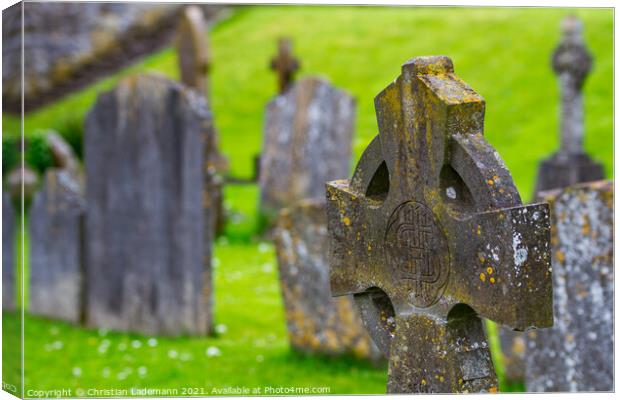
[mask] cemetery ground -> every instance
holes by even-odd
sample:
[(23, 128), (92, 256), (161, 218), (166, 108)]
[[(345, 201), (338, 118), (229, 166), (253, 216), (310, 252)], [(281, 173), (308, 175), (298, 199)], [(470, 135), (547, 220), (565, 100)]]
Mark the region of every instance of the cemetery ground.
[[(354, 143), (355, 162), (377, 131), (373, 97), (398, 75), (400, 63), (415, 55), (445, 54), (453, 59), (457, 74), (486, 99), (485, 133), (488, 141), (498, 150), (510, 170), (525, 202), (531, 198), (538, 162), (557, 149), (558, 125), (558, 93), (549, 58), (559, 38), (558, 23), (569, 11), (560, 9), (393, 8), (297, 7), (246, 7), (237, 9), (213, 27), (210, 36), (213, 64), (210, 75), (212, 105), (223, 153), (230, 159), (232, 176), (252, 177), (254, 155), (260, 152), (265, 105), (276, 92), (276, 77), (267, 67), (281, 35), (292, 37), (294, 54), (301, 60), (301, 75), (320, 74), (356, 97), (358, 107)], [(295, 354), (289, 350), (273, 246), (261, 236), (262, 222), (257, 212), (258, 192), (256, 185), (230, 185), (225, 188), (225, 202), (229, 217), (224, 234), (216, 240), (214, 256), (216, 336), (207, 338), (164, 338), (90, 330), (25, 315), (25, 365), (26, 389), (87, 388), (205, 388), (209, 395), (212, 387), (329, 386), (332, 393), (385, 393), (386, 369), (348, 358), (331, 358)], [(604, 164), (607, 177), (612, 179), (612, 144), (613, 126), (612, 95), (612, 10), (576, 10), (584, 22), (585, 40), (594, 57), (594, 67), (584, 86), (586, 139), (585, 147), (593, 157)], [(99, 92), (113, 87), (120, 77), (150, 69), (178, 79), (175, 49), (167, 48), (82, 91), (27, 116), (23, 124), (26, 137), (48, 127), (62, 132), (79, 127)], [(20, 119), (3, 114), (3, 133), (17, 135), (20, 130)], [(18, 345), (4, 335), (5, 358), (16, 354)], [(501, 361), (495, 358), (502, 390), (522, 390), (503, 381)], [(4, 331), (18, 324), (17, 316), (5, 314)], [(15, 371), (5, 369), (5, 380), (18, 381)], [(491, 335), (493, 351), (498, 349), (493, 331)]]

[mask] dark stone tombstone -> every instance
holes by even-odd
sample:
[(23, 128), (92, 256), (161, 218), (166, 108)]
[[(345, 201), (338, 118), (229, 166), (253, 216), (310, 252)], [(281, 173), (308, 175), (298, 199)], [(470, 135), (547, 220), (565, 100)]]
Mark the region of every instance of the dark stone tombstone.
[(2, 214), (2, 240), (3, 244), (2, 259), (2, 309), (8, 311), (12, 311), (16, 309), (15, 292), (15, 273), (16, 269), (15, 250), (15, 239), (16, 241), (15, 228), (16, 220), (14, 207), (9, 194), (3, 191), (2, 196), (3, 207)]
[(82, 188), (76, 178), (66, 169), (47, 169), (42, 189), (34, 196), (29, 215), (29, 264), (30, 268), (29, 295), (28, 307), (30, 314), (61, 319), (76, 323), (80, 322), (82, 316), (83, 254), (82, 230), (83, 218), (86, 207)]
[[(563, 39), (554, 52), (552, 62), (553, 68), (558, 76), (561, 95), (560, 131), (561, 146), (560, 150), (549, 158), (541, 162), (538, 173), (535, 193), (546, 190), (564, 188), (578, 183), (599, 180), (604, 178), (604, 173), (602, 165), (594, 161), (584, 152), (583, 143), (584, 132), (582, 88), (585, 79), (591, 68), (592, 59), (583, 41), (582, 34), (582, 22), (573, 16), (569, 16), (562, 21)], [(521, 333), (504, 330), (500, 330), (500, 340), (502, 349), (506, 378), (510, 381), (523, 382), (525, 372), (525, 336)]]
[(527, 333), (526, 370), (526, 389), (531, 392), (548, 391), (571, 392), (614, 391), (614, 364), (613, 313), (614, 309), (613, 218), (613, 183), (609, 181), (600, 181), (573, 186), (565, 189), (542, 193), (540, 198), (550, 204), (552, 224), (551, 238), (552, 246), (554, 325), (552, 329)]
[(205, 173), (204, 145), (211, 121), (204, 97), (182, 85), (156, 75), (140, 75), (125, 79), (112, 91), (100, 95), (95, 106), (86, 118), (85, 153), (87, 180), (87, 200), (86, 235), (87, 251), (86, 274), (87, 296), (86, 321), (87, 325), (152, 334), (206, 334), (212, 330), (212, 313), (211, 247), (214, 215), (202, 205), (210, 200), (204, 197)]
[(581, 21), (572, 16), (565, 19), (562, 24), (563, 37), (561, 42), (554, 52), (552, 62), (553, 68), (558, 76), (561, 95), (561, 111), (560, 115), (561, 135), (561, 146), (559, 151), (540, 164), (535, 192), (558, 188), (563, 188), (578, 183), (603, 179), (604, 175), (602, 165), (594, 161), (584, 152), (583, 145), (584, 132), (582, 86), (591, 68), (592, 59), (583, 42)]
[(355, 112), (355, 102), (348, 94), (335, 88), (325, 81), (317, 78), (306, 78), (299, 81), (285, 93), (274, 98), (267, 106), (265, 129), (260, 168), (261, 210), (270, 218), (274, 217), (280, 209), (304, 198), (324, 198), (324, 182), (349, 175)]
[(298, 59), (293, 56), (292, 49), (292, 41), (288, 38), (280, 38), (278, 42), (278, 55), (272, 59), (270, 65), (271, 69), (277, 73), (278, 77), (278, 83), (279, 93), (282, 94), (290, 87), (293, 82), (295, 74), (300, 67), (300, 63)]
[(329, 284), (328, 241), (325, 201), (318, 200), (303, 200), (281, 211), (274, 233), (274, 238), (278, 260), (280, 281), (286, 314), (287, 324), (291, 346), (297, 350), (308, 353), (322, 353), (332, 355), (350, 354), (360, 358), (379, 360), (382, 356), (364, 328), (352, 296), (332, 298)]
[(330, 182), (327, 186), (327, 214), (331, 245), (330, 266), (332, 294), (336, 296), (353, 294), (362, 311), (362, 318), (374, 341), (389, 359), (388, 393), (497, 391), (497, 380), (480, 316), (519, 330), (550, 326), (552, 322), (551, 281), (548, 204), (523, 205), (509, 172), (498, 154), (483, 137), (484, 99), (454, 74), (451, 60), (446, 57), (420, 57), (403, 64), (401, 75), (374, 99), (380, 134), (371, 142), (362, 156), (351, 179)]

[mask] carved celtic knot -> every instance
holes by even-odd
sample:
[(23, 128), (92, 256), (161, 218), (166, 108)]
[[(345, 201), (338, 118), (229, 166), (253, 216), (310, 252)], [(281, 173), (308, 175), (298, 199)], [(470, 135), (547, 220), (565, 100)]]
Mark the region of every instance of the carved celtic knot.
[(409, 201), (396, 208), (389, 220), (385, 237), (387, 267), (393, 272), (397, 279), (403, 281), (411, 291), (410, 298), (411, 303), (418, 307), (427, 307), (433, 304), (438, 300), (447, 281), (448, 269), (448, 249), (444, 235), (438, 228), (432, 212), (421, 203)]

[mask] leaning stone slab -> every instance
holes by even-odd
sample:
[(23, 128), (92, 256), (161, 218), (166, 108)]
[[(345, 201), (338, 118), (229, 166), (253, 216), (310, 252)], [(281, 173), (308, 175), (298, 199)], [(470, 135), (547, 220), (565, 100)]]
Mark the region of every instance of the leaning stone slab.
[(207, 109), (204, 97), (180, 84), (156, 75), (140, 75), (125, 79), (112, 91), (101, 94), (86, 120), (85, 149), (88, 211), (86, 221), (87, 249), (86, 277), (87, 293), (86, 321), (87, 325), (152, 334), (205, 334), (210, 332), (212, 323), (211, 247), (214, 215), (204, 205), (210, 201), (204, 197), (205, 177), (205, 138), (211, 116)]
[(280, 214), (274, 235), (279, 268), (280, 282), (283, 296), (290, 342), (292, 347), (302, 352), (335, 355), (349, 354), (362, 358), (378, 359), (382, 356), (363, 326), (359, 313), (352, 296), (332, 298), (329, 284), (328, 241), (325, 202), (321, 200), (302, 200), (291, 207), (283, 209)]
[(333, 87), (326, 81), (316, 78), (305, 78), (297, 82), (283, 94), (274, 98), (267, 106), (265, 130), (260, 169), (261, 209), (268, 216), (274, 217), (280, 209), (305, 198), (323, 198), (325, 181), (346, 177), (349, 173), (355, 113), (355, 104), (353, 99), (346, 93)]
[(61, 319), (76, 323), (80, 322), (82, 306), (83, 262), (83, 245), (82, 236), (83, 218), (86, 206), (82, 188), (69, 171), (60, 169), (49, 169), (46, 173), (45, 180), (42, 188), (34, 197), (29, 216), (29, 261), (30, 271), (28, 307), (30, 314)]
[(2, 254), (2, 310), (13, 311), (16, 307), (15, 296), (15, 269), (16, 271), (14, 245), (15, 239), (15, 226), (16, 222), (15, 211), (9, 193), (2, 191), (2, 198), (3, 207), (2, 212), (2, 243), (3, 247)]
[(527, 335), (526, 368), (526, 389), (533, 392), (614, 391), (613, 373), (614, 369), (613, 314), (614, 285), (613, 242), (613, 181), (600, 181), (575, 186), (565, 189), (541, 194), (541, 198), (550, 204), (552, 224), (553, 290), (554, 316), (554, 327), (548, 330), (534, 331)]

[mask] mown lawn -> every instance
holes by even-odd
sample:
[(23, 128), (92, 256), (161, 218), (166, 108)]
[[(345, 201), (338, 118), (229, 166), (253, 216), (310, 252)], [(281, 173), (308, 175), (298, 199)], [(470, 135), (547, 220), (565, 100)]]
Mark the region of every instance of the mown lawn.
[[(452, 58), (457, 73), (487, 100), (485, 135), (505, 160), (524, 199), (530, 199), (538, 161), (557, 149), (558, 105), (557, 83), (549, 65), (550, 55), (559, 38), (559, 22), (569, 9), (427, 8), (254, 6), (239, 8), (213, 28), (210, 37), (214, 62), (211, 76), (213, 107), (222, 149), (231, 161), (231, 173), (237, 176), (251, 176), (253, 155), (260, 151), (264, 107), (276, 90), (276, 77), (267, 69), (279, 36), (286, 35), (294, 39), (294, 50), (302, 62), (301, 75), (320, 74), (356, 97), (358, 108), (355, 142), (355, 161), (377, 131), (372, 98), (399, 74), (402, 62), (415, 55), (445, 54)], [(231, 215), (225, 233), (215, 244), (216, 316), (220, 334), (213, 338), (152, 338), (76, 328), (66, 324), (26, 316), (25, 365), (26, 389), (151, 387), (164, 388), (200, 387), (208, 390), (229, 385), (253, 386), (329, 386), (332, 393), (384, 393), (386, 370), (353, 360), (302, 356), (289, 352), (272, 246), (257, 237), (256, 186), (228, 186), (224, 195)], [(586, 41), (595, 59), (594, 68), (585, 85), (586, 147), (590, 154), (604, 164), (611, 178), (613, 157), (613, 46), (613, 15), (610, 9), (586, 9), (575, 11), (584, 20)], [(61, 128), (71, 121), (81, 121), (99, 92), (112, 87), (121, 76), (144, 71), (155, 71), (178, 78), (174, 49), (166, 49), (87, 89), (26, 117), (25, 135), (43, 128)], [(3, 134), (19, 134), (19, 120), (3, 114)], [(16, 316), (5, 315), (5, 327), (18, 323)], [(14, 371), (5, 370), (4, 379), (18, 379)]]

